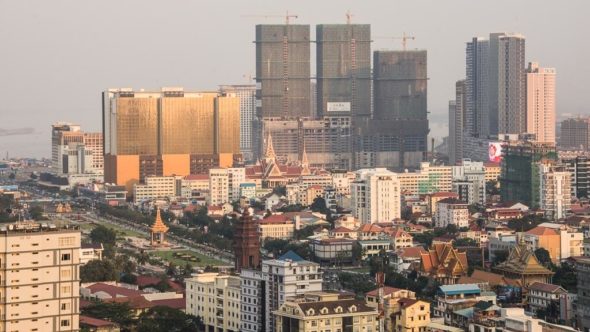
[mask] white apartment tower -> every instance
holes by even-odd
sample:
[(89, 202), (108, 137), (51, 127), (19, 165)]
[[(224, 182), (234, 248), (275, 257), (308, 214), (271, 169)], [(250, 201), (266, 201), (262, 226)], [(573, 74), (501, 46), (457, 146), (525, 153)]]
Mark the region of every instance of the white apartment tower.
[(256, 85), (252, 84), (248, 84), (244, 85), (224, 85), (220, 86), (220, 93), (231, 93), (236, 95), (240, 100), (240, 150), (246, 160), (253, 160), (253, 121), (255, 120), (256, 112)]
[(2, 300), (0, 304), (0, 331), (79, 331), (79, 257), (81, 242), (79, 230), (31, 222), (22, 222), (14, 224), (2, 225), (0, 229), (0, 296)]
[(557, 220), (566, 217), (567, 211), (570, 210), (571, 202), (571, 173), (563, 166), (558, 166), (547, 163), (540, 163), (539, 168), (540, 184), (539, 188), (540, 192), (540, 208), (545, 211), (546, 217)]
[(245, 168), (241, 167), (236, 167), (232, 168), (228, 168), (228, 187), (229, 202), (239, 201), (241, 195), (240, 188), (241, 184), (246, 182), (245, 172)]
[(459, 195), (459, 199), (469, 204), (478, 204), (485, 205), (486, 199), (486, 189), (485, 168), (483, 162), (475, 162), (468, 159), (463, 159), (461, 165), (452, 167), (452, 175), (453, 181), (452, 183), (453, 191)]
[(262, 271), (249, 269), (243, 269), (240, 271), (241, 287), (241, 320), (242, 322), (240, 331), (249, 332), (258, 332), (264, 330), (266, 320), (270, 314), (265, 312), (265, 300), (264, 296), (265, 292), (265, 276)]
[(265, 311), (267, 314), (265, 321), (265, 331), (270, 332), (274, 332), (276, 327), (275, 318), (271, 313), (279, 308), (288, 298), (303, 295), (310, 292), (317, 292), (322, 290), (322, 277), (319, 264), (305, 260), (296, 254), (290, 251), (277, 259), (262, 261), (262, 270), (265, 280)]
[(351, 184), (352, 204), (352, 210), (353, 214), (362, 224), (389, 221), (401, 217), (401, 204), (400, 183), (397, 174), (394, 173), (384, 168), (376, 168), (372, 169), (363, 169), (356, 171), (356, 180)]
[(551, 143), (555, 144), (556, 110), (555, 97), (556, 71), (554, 68), (543, 68), (539, 67), (538, 63), (533, 62), (528, 65), (526, 73), (526, 89), (527, 129), (527, 133), (532, 133), (536, 135), (536, 141), (544, 143)]
[(224, 168), (211, 168), (209, 171), (209, 188), (210, 192), (209, 199), (209, 205), (218, 205), (223, 204), (229, 202), (229, 173), (228, 169)]

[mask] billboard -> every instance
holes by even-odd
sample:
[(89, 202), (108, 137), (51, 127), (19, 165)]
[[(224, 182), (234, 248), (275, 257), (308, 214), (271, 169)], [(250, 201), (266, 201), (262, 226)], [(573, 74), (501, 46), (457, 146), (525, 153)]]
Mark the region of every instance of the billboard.
[(488, 145), (488, 149), (489, 161), (492, 162), (496, 163), (500, 163), (502, 159), (502, 146), (500, 142), (489, 142)]
[(327, 111), (330, 112), (350, 112), (351, 110), (351, 103), (349, 102), (327, 102)]

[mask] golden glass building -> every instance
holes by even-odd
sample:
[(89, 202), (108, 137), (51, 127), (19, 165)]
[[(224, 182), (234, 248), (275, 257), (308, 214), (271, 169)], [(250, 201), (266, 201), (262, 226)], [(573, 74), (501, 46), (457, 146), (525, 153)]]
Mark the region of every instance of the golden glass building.
[[(219, 94), (215, 92), (188, 92), (181, 88), (162, 88), (161, 91), (134, 91), (130, 89), (110, 89), (103, 93), (103, 124), (105, 167), (105, 182), (126, 186), (130, 191), (134, 184), (140, 182), (147, 176), (187, 175), (207, 167), (230, 166), (239, 160), (240, 140), (239, 99), (235, 94)], [(206, 165), (197, 165), (204, 160), (208, 161)], [(209, 165), (212, 159), (214, 164)]]

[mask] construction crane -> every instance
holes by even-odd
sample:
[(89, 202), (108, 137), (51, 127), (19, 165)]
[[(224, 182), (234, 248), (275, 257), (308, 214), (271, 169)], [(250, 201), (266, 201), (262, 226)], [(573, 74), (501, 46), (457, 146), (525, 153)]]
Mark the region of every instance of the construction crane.
[(288, 10), (285, 15), (243, 15), (240, 17), (257, 18), (266, 18), (264, 19), (273, 18), (279, 18), (277, 17), (284, 18), (285, 20), (285, 24), (288, 25), (290, 24), (290, 20), (293, 19), (297, 19), (298, 17), (298, 15), (294, 14), (290, 14)]
[(413, 36), (406, 35), (405, 31), (402, 36), (391, 37), (389, 36), (381, 36), (375, 37), (373, 38), (380, 39), (400, 40), (402, 41), (402, 48), (405, 52), (407, 45), (407, 41), (410, 40), (415, 40), (415, 38), (417, 37)]

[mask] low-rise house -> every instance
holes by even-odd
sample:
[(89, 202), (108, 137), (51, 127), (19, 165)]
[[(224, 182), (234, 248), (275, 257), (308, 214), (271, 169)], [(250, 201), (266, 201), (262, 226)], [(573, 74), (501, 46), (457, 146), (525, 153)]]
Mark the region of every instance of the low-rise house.
[(82, 244), (80, 250), (80, 265), (86, 265), (89, 261), (94, 260), (102, 260), (104, 248), (101, 242), (100, 244)]
[(413, 243), (413, 239), (412, 235), (411, 235), (405, 231), (400, 227), (397, 227), (391, 234), (392, 249), (396, 250), (402, 248), (412, 247), (414, 245)]
[(399, 273), (407, 273), (414, 270), (418, 269), (420, 266), (421, 258), (422, 254), (426, 254), (428, 253), (422, 246), (413, 247), (401, 248), (392, 253), (390, 261), (390, 265), (392, 265), (395, 271)]
[[(540, 310), (546, 310), (546, 314), (551, 314), (549, 308), (553, 306), (558, 309), (563, 299), (567, 301), (567, 295), (568, 293), (565, 289), (558, 285), (543, 283), (539, 282), (535, 282), (528, 286), (528, 299), (527, 301), (530, 311), (535, 314)], [(554, 319), (559, 319), (559, 309), (557, 315)]]
[(395, 302), (390, 315), (392, 330), (386, 329), (386, 331), (408, 332), (425, 331), (427, 326), (430, 322), (430, 303), (425, 301), (407, 298), (403, 298)]
[(362, 259), (366, 259), (371, 257), (378, 256), (383, 251), (388, 252), (391, 248), (391, 240), (386, 237), (379, 239), (363, 240), (359, 240), (358, 243), (361, 247), (362, 253)]
[(120, 330), (119, 325), (113, 322), (84, 315), (80, 315), (79, 320), (80, 329), (81, 327), (84, 331), (95, 332), (119, 332)]
[(267, 217), (259, 221), (259, 233), (261, 240), (270, 239), (278, 239), (289, 240), (293, 238), (296, 226), (294, 221), (290, 219), (286, 216), (281, 214), (275, 214)]
[(310, 248), (313, 252), (316, 259), (321, 263), (329, 263), (338, 264), (351, 263), (353, 259), (353, 255), (352, 253), (355, 242), (354, 239), (346, 238), (320, 237), (322, 238), (312, 239), (309, 242)]
[(469, 219), (468, 204), (455, 198), (448, 198), (441, 200), (436, 203), (437, 207), (435, 215), (435, 226), (440, 228), (444, 228), (450, 225), (455, 225), (457, 228), (468, 227), (469, 223)]

